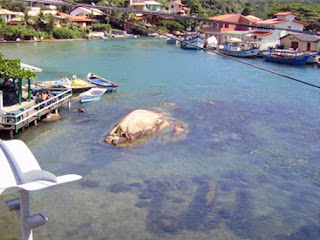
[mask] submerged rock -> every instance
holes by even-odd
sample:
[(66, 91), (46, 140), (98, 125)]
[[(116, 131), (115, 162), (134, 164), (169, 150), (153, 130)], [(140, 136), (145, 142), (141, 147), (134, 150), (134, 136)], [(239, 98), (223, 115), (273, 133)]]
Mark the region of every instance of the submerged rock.
[(47, 122), (55, 121), (59, 119), (60, 119), (60, 115), (57, 113), (50, 113), (49, 115), (48, 113), (46, 117), (42, 119), (42, 121)]
[(106, 143), (116, 145), (123, 143), (130, 142), (145, 136), (151, 135), (169, 126), (169, 124), (167, 120), (162, 114), (156, 113), (152, 111), (139, 109), (132, 112), (121, 120), (109, 134), (104, 139)]

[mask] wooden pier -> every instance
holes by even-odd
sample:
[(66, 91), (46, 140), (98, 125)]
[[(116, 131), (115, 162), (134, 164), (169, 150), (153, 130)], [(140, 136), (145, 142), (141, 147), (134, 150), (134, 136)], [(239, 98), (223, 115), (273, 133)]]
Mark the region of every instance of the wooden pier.
[(13, 138), (14, 133), (18, 133), (20, 129), (24, 131), (26, 127), (29, 127), (32, 123), (37, 126), (37, 122), (43, 117), (53, 112), (58, 113), (58, 108), (65, 104), (68, 104), (69, 108), (72, 95), (72, 89), (63, 89), (52, 89), (50, 90), (56, 94), (52, 97), (47, 100), (37, 104), (34, 100), (28, 101), (21, 104), (14, 105), (9, 107), (4, 107), (1, 115), (0, 122), (0, 132), (7, 132), (10, 138)]

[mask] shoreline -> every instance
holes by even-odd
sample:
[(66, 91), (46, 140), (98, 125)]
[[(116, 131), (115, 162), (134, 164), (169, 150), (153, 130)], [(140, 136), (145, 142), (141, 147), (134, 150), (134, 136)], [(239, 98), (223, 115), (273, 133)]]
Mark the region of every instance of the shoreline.
[(77, 39), (52, 39), (36, 40), (28, 40), (12, 41), (8, 41), (4, 40), (0, 41), (0, 44), (5, 43), (32, 43), (49, 42), (56, 42), (73, 41), (79, 41), (90, 40), (87, 38), (79, 38)]

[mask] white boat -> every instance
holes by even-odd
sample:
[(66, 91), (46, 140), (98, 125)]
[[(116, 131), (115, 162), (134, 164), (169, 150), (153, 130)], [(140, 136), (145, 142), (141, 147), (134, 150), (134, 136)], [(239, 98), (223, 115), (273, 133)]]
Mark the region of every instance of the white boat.
[(180, 47), (183, 49), (192, 50), (202, 50), (204, 45), (205, 39), (203, 37), (199, 36), (194, 36), (196, 37), (188, 38), (188, 37), (181, 41)]
[(93, 101), (97, 101), (100, 100), (101, 96), (105, 93), (107, 89), (105, 88), (91, 88), (91, 89), (87, 91), (80, 94), (79, 95), (81, 104), (82, 103)]
[(28, 64), (22, 63), (20, 61), (20, 66), (22, 69), (29, 70), (33, 72), (42, 72), (42, 69)]
[(257, 42), (253, 42), (249, 41), (245, 42), (238, 38), (230, 38), (224, 43), (223, 48), (219, 49), (218, 51), (219, 53), (231, 56), (240, 57), (255, 57), (258, 55), (259, 51), (259, 45)]

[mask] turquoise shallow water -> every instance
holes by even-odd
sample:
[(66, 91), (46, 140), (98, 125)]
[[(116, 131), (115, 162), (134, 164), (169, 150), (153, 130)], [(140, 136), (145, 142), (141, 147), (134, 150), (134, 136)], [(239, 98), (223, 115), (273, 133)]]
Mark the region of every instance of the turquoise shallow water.
[[(80, 181), (31, 193), (33, 214), (40, 212), (49, 217), (48, 223), (34, 231), (34, 239), (138, 239), (277, 239), (320, 239), (320, 203), (319, 147), (320, 133), (319, 90), (273, 75), (221, 57), (211, 53), (186, 51), (165, 44), (165, 40), (153, 39), (110, 39), (106, 40), (47, 43), (0, 45), (0, 51), (8, 58), (20, 58), (23, 62), (43, 68), (44, 72), (38, 75), (39, 80), (54, 80), (66, 75), (71, 76), (75, 74), (84, 79), (88, 72), (93, 72), (120, 84), (117, 92), (104, 95), (99, 102), (80, 104), (78, 98), (74, 97), (71, 111), (61, 110), (61, 120), (32, 127), (18, 137), (28, 145), (39, 161), (42, 168), (57, 174), (80, 173), (84, 178)], [(118, 148), (104, 144), (103, 138), (119, 119), (137, 108), (160, 110), (188, 125), (189, 132), (185, 138), (173, 138), (169, 129), (153, 137), (146, 144), (127, 148)], [(316, 84), (320, 85), (320, 69), (311, 66), (297, 67), (267, 63), (260, 59), (250, 59), (249, 62)], [(18, 219), (15, 214), (8, 211), (2, 203), (0, 207), (0, 239), (19, 239)], [(77, 113), (79, 107), (85, 109), (87, 113)], [(3, 201), (16, 196), (1, 197)]]

